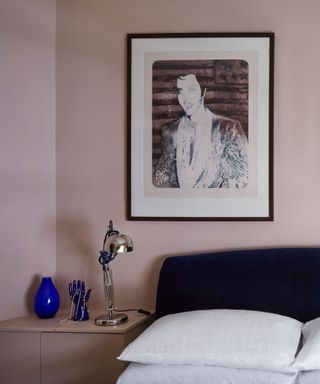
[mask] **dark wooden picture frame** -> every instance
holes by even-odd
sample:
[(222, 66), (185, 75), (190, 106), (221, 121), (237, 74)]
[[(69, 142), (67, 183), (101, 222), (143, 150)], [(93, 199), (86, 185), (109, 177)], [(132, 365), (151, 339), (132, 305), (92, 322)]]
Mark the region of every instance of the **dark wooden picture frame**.
[(273, 221), (273, 97), (274, 33), (207, 33), (173, 34), (131, 34), (127, 36), (127, 220), (180, 221)]

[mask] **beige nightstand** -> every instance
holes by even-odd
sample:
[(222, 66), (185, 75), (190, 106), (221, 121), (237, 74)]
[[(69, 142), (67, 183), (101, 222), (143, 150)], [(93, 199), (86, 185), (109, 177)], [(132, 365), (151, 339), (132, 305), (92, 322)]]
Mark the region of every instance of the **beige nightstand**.
[(114, 384), (126, 365), (116, 359), (126, 345), (135, 339), (153, 321), (152, 316), (147, 316), (134, 312), (127, 312), (129, 319), (127, 323), (117, 326), (102, 327), (94, 325), (94, 318), (99, 314), (104, 314), (103, 310), (98, 311), (90, 311), (90, 320), (83, 322), (68, 321), (64, 322), (58, 322), (66, 317), (66, 313), (61, 313), (52, 319), (40, 320), (35, 315), (0, 321), (0, 369), (1, 383), (22, 384)]

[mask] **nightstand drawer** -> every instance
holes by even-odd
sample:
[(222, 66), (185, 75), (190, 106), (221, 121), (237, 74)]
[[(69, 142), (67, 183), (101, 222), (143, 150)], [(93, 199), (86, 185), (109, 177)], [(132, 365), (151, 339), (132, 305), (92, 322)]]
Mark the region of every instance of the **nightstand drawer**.
[(41, 333), (41, 384), (86, 384), (90, 383), (99, 384), (114, 384), (125, 366), (123, 362), (116, 360), (123, 349), (124, 343), (124, 335), (111, 334), (69, 333)]
[(36, 332), (14, 332), (7, 331), (3, 332), (0, 332), (0, 382), (6, 384), (6, 383), (11, 384), (40, 384), (40, 333)]

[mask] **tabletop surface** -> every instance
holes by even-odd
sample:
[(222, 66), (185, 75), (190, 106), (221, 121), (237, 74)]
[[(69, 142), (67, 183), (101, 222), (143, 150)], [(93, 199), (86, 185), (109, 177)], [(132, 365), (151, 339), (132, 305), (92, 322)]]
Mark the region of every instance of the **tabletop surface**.
[(26, 316), (0, 321), (0, 331), (44, 332), (69, 332), (92, 333), (125, 333), (139, 325), (147, 321), (150, 321), (151, 317), (134, 311), (130, 312), (125, 312), (129, 318), (128, 322), (115, 326), (98, 326), (94, 324), (94, 318), (107, 312), (102, 309), (100, 310), (90, 310), (89, 313), (90, 318), (86, 321), (74, 321), (68, 319), (69, 311), (67, 310), (61, 310), (55, 317), (47, 319), (39, 319), (34, 313)]

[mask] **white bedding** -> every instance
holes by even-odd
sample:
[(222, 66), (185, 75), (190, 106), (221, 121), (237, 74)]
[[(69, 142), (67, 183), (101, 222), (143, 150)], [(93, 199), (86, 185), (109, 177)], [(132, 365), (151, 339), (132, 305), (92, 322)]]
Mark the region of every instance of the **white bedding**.
[(296, 384), (319, 384), (320, 382), (320, 370), (312, 370), (314, 371), (310, 371), (300, 372), (299, 377), (298, 383)]
[[(287, 374), (255, 370), (226, 368), (211, 366), (174, 365), (147, 364), (131, 363), (118, 379), (117, 384), (201, 384), (282, 384), (298, 384), (297, 379), (297, 374)], [(304, 381), (300, 384), (313, 384), (320, 383), (320, 381)]]
[(197, 365), (204, 366), (209, 365), (223, 367), (243, 369), (252, 369), (271, 372), (294, 373), (298, 370), (292, 366), (300, 339), (302, 323), (288, 317), (256, 311), (219, 309), (215, 310), (202, 310), (179, 313), (165, 316), (157, 320), (148, 328), (122, 352), (118, 359), (143, 364), (182, 365)]
[[(297, 370), (303, 371), (307, 371), (320, 370), (320, 318), (317, 318), (310, 321), (303, 325), (302, 332), (303, 336), (302, 343), (302, 348), (299, 353), (295, 360), (294, 365)], [(320, 383), (320, 381), (317, 383), (316, 384)]]
[[(118, 358), (131, 363), (118, 379), (117, 384), (303, 384), (320, 384), (320, 318), (315, 319), (302, 326), (300, 322), (283, 316), (259, 312), (239, 310), (208, 310), (204, 311), (195, 311), (166, 316), (156, 321), (141, 335), (126, 348)], [(301, 336), (301, 327), (303, 332), (303, 342), (299, 345), (299, 340)]]

